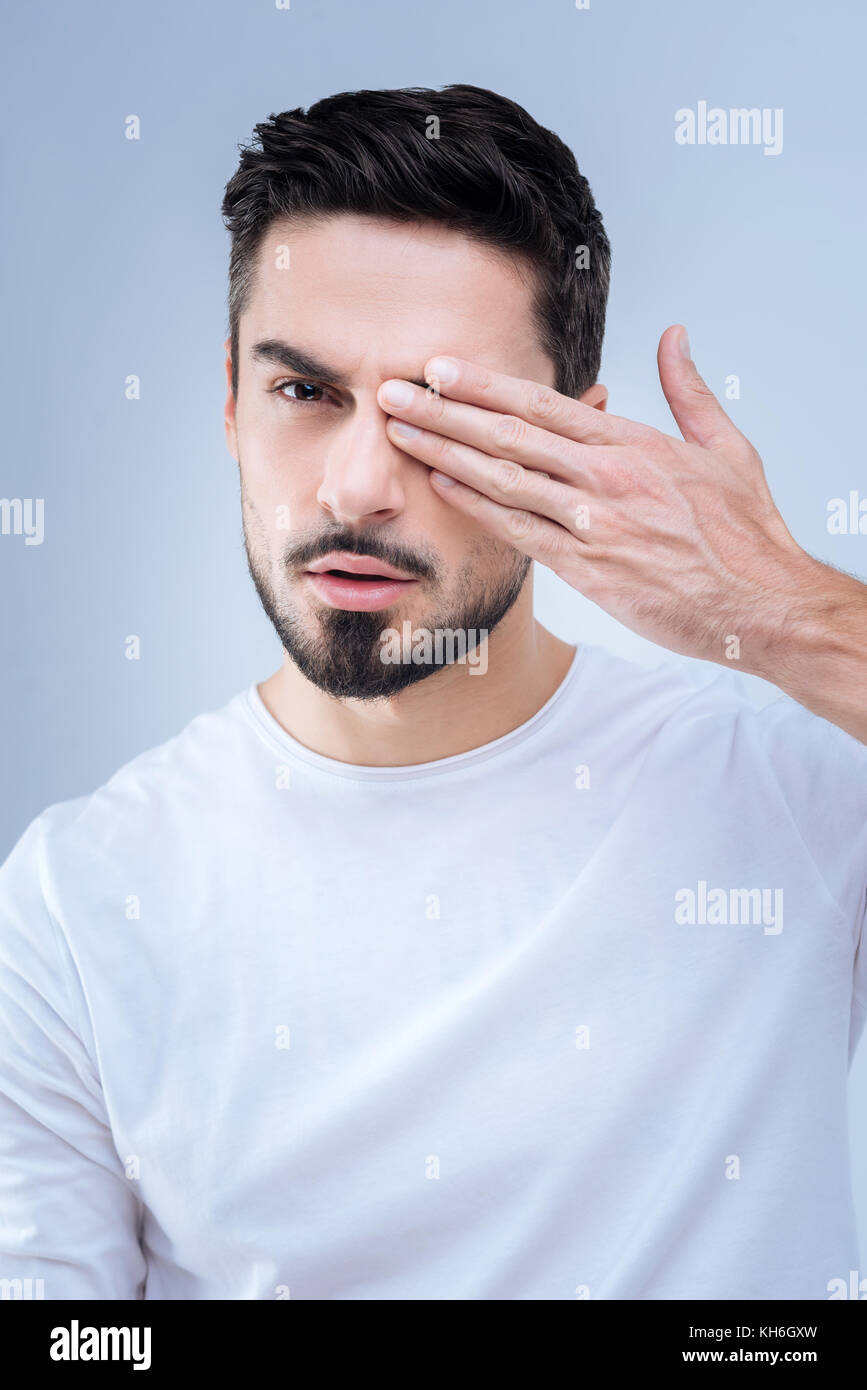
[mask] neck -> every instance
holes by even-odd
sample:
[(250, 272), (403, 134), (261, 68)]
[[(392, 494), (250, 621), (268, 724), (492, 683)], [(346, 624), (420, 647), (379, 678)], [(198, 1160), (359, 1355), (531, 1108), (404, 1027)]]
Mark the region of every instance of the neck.
[(576, 649), (553, 635), (532, 617), (532, 597), (524, 594), (488, 638), (487, 669), (483, 672), (462, 661), (448, 665), (386, 700), (334, 700), (305, 678), (287, 656), (282, 667), (257, 688), (268, 710), (289, 734), (312, 751), (337, 760), (363, 766), (399, 766), (437, 760), (463, 753), (495, 740), (528, 721), (550, 699), (564, 679)]

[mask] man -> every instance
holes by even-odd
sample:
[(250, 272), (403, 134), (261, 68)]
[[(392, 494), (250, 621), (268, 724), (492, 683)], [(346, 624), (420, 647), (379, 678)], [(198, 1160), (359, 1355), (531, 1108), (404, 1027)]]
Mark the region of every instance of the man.
[[(279, 671), (124, 768), (92, 795), (48, 808), (25, 832), (0, 874), (2, 965), (2, 1276), (51, 1298), (192, 1299), (828, 1299), (858, 1267), (847, 1148), (846, 1071), (867, 1010), (867, 960), (859, 948), (867, 897), (867, 589), (802, 552), (774, 507), (758, 457), (698, 376), (679, 324), (662, 334), (658, 372), (682, 440), (608, 413), (599, 368), (610, 257), (602, 222), (570, 152), (515, 104), (478, 87), (448, 89), (346, 93), (262, 123), (227, 187), (223, 212), (232, 234), (226, 432), (239, 467), (249, 569), (285, 652)], [(785, 693), (759, 712), (725, 678), (700, 687), (665, 657), (654, 670), (555, 637), (532, 618), (533, 558), (663, 648), (769, 678)]]

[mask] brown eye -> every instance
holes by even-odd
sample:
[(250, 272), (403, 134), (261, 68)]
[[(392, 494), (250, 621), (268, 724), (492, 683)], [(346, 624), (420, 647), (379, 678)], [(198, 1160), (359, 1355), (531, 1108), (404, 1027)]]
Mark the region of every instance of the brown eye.
[(323, 388), (314, 383), (301, 380), (291, 380), (278, 383), (272, 390), (272, 393), (278, 394), (284, 399), (294, 404), (318, 403), (322, 398)]

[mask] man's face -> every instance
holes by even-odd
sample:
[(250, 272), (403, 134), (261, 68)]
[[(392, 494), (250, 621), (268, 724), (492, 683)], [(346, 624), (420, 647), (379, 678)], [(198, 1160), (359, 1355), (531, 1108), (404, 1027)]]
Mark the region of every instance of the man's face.
[(384, 631), (414, 629), (490, 632), (516, 602), (527, 580), (529, 561), (513, 547), (497, 540), (434, 494), (428, 468), (390, 443), (376, 392), (385, 379), (397, 377), (423, 384), (423, 364), (435, 353), (456, 355), (511, 375), (554, 385), (554, 363), (541, 349), (531, 319), (531, 273), (477, 242), (435, 224), (404, 224), (340, 214), (322, 221), (274, 223), (264, 238), (250, 300), (239, 326), (238, 399), (227, 396), (226, 425), (229, 447), (240, 466), (244, 531), (250, 569), (259, 595), (286, 652), (310, 680), (333, 696), (361, 698), (385, 697), (434, 672), (438, 665), (382, 661)]

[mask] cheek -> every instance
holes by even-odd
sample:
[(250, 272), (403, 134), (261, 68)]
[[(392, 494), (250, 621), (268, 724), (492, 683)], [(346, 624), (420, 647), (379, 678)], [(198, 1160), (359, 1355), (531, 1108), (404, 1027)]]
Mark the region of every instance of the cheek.
[(285, 526), (285, 511), (288, 507), (295, 517), (294, 526), (300, 525), (316, 509), (316, 495), (319, 484), (316, 460), (318, 450), (296, 437), (289, 443), (285, 431), (270, 430), (239, 436), (240, 473), (245, 496), (264, 521), (275, 518), (278, 509), (283, 520), (280, 524)]
[(480, 534), (478, 527), (462, 518), (459, 527), (452, 522), (447, 530), (428, 537), (437, 547), (443, 564), (444, 586), (450, 602), (460, 603), (471, 595), (477, 595), (498, 585), (502, 578), (513, 575), (515, 550), (511, 547), (503, 546), (488, 535)]
[(466, 554), (467, 560), (467, 573), (472, 575), (479, 581), (488, 584), (504, 581), (511, 582), (514, 576), (527, 570), (527, 558), (513, 546), (487, 533), (480, 533), (479, 528), (475, 527), (467, 544)]
[(293, 532), (300, 530), (310, 513), (310, 503), (300, 495), (292, 470), (284, 466), (275, 466), (272, 461), (248, 449), (241, 452), (241, 468), (242, 502), (245, 528), (258, 554), (263, 558), (280, 559)]
[(294, 417), (289, 420), (269, 398), (266, 403), (244, 396), (242, 391), (238, 403), (236, 421), (240, 455), (252, 479), (254, 475), (265, 483), (276, 478), (290, 478), (294, 472), (300, 472), (300, 462), (306, 458), (316, 458), (321, 449), (321, 428), (316, 432), (312, 421)]

